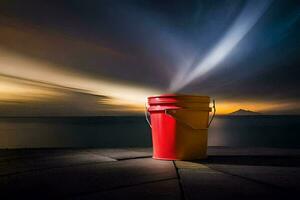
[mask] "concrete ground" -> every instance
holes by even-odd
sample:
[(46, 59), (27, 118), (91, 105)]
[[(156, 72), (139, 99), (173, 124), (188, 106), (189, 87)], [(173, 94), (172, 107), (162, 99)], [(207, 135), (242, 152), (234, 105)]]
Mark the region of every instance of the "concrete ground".
[(115, 149), (34, 149), (0, 150), (0, 199), (111, 199), (170, 199), (174, 200), (179, 199), (247, 199), (297, 199), (300, 191), (300, 150), (265, 148), (241, 148), (209, 147), (208, 152), (209, 156), (206, 160), (189, 162), (185, 161), (160, 161), (151, 159), (151, 149), (145, 148)]

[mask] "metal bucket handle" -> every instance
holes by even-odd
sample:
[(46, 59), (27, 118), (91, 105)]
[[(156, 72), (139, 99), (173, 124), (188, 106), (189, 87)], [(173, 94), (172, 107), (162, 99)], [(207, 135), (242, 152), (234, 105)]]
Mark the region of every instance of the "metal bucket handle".
[(208, 128), (209, 128), (215, 116), (216, 110), (215, 101), (213, 98), (213, 114), (208, 124)]
[(151, 123), (148, 118), (148, 112), (149, 114), (148, 109), (147, 103), (145, 103), (145, 116), (146, 120), (150, 127), (151, 129), (152, 127)]
[[(215, 101), (213, 98), (213, 114), (210, 120), (209, 119), (208, 127), (205, 129), (209, 128), (215, 116), (216, 110)], [(194, 127), (193, 127), (183, 122), (182, 122), (176, 118), (172, 115), (168, 113), (169, 110), (173, 110), (171, 109), (165, 109), (165, 114), (170, 116), (174, 118), (178, 121), (181, 122), (181, 123), (186, 125), (193, 129), (199, 129)], [(152, 126), (150, 120), (148, 118), (148, 107), (146, 102), (145, 105), (145, 117), (147, 122), (152, 129)], [(203, 129), (202, 127), (201, 129)]]

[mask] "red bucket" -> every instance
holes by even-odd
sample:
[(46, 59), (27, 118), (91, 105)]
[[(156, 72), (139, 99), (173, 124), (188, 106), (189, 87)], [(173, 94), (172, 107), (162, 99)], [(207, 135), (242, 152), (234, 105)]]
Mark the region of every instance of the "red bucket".
[[(212, 109), (209, 107), (210, 99), (208, 96), (185, 95), (176, 95), (170, 94), (168, 95), (152, 96), (148, 98), (148, 103), (146, 107), (146, 118), (152, 130), (153, 154), (153, 159), (174, 160), (189, 160), (205, 158), (207, 149), (207, 136), (208, 128), (215, 114), (215, 106), (213, 106), (214, 110), (213, 116), (209, 121), (209, 113)], [(148, 118), (148, 112), (150, 114), (151, 124)]]

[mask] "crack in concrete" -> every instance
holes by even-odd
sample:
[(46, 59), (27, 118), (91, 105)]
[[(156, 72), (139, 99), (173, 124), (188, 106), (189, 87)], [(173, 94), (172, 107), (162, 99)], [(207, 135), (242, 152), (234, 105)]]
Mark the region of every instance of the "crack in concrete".
[(181, 179), (180, 177), (179, 170), (176, 165), (175, 161), (172, 161), (176, 172), (177, 177), (180, 190), (180, 194), (182, 195), (179, 197), (183, 200), (188, 199), (186, 194), (185, 194)]
[(280, 192), (290, 192), (291, 190), (285, 188), (269, 183), (262, 181), (247, 177), (235, 174), (230, 173), (223, 170), (217, 169), (213, 167), (205, 165), (210, 169), (221, 173), (228, 175), (239, 178), (252, 182), (269, 187), (272, 189), (276, 189)]
[(96, 165), (103, 164), (104, 164), (116, 162), (118, 161), (100, 161), (98, 162), (93, 162), (77, 164), (74, 164), (62, 166), (53, 167), (37, 168), (31, 169), (17, 172), (4, 174), (0, 174), (0, 177), (4, 177), (17, 175), (29, 173), (33, 172), (42, 171), (50, 170), (55, 169), (66, 168), (71, 167), (75, 167), (85, 165), (98, 164)]
[(128, 158), (118, 158), (120, 159), (112, 158), (115, 159), (118, 161), (122, 161), (136, 159), (141, 159), (150, 158), (153, 156), (138, 156), (140, 157)]
[(35, 168), (27, 170), (19, 171), (13, 173), (1, 174), (0, 173), (0, 177), (4, 177), (17, 175), (29, 173), (39, 171), (43, 171), (55, 169), (65, 168), (69, 167), (73, 167), (85, 165), (100, 164), (104, 164), (121, 161), (131, 160), (136, 159), (140, 159), (151, 158), (151, 156), (147, 156), (131, 158), (117, 159), (111, 157), (105, 156), (108, 158), (114, 159), (114, 161), (108, 161), (90, 162), (78, 164), (72, 164), (63, 166), (49, 167), (39, 168)]

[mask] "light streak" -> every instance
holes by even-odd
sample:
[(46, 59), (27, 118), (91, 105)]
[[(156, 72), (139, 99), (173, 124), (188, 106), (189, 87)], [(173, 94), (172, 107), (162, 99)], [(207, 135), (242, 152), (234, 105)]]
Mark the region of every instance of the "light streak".
[[(103, 78), (94, 78), (74, 71), (70, 71), (63, 69), (63, 66), (60, 66), (40, 60), (26, 57), (13, 53), (7, 51), (0, 48), (0, 74), (7, 76), (12, 76), (18, 78), (39, 82), (47, 84), (51, 84), (67, 88), (71, 88), (83, 91), (88, 94), (103, 96), (110, 98), (105, 102), (107, 105), (118, 106), (127, 106), (129, 111), (131, 106), (135, 110), (138, 108), (143, 109), (146, 97), (160, 93), (160, 91), (119, 81), (113, 81)], [(3, 90), (0, 93), (4, 94), (4, 89), (7, 95), (9, 90), (10, 96), (19, 96), (18, 99), (24, 97), (24, 95), (20, 95), (26, 93), (26, 91), (35, 91), (34, 94), (38, 95), (38, 93), (43, 94), (42, 90), (31, 88), (23, 88), (15, 85), (8, 88), (2, 83)]]
[(252, 0), (247, 2), (247, 3), (231, 27), (228, 31), (223, 37), (207, 55), (204, 59), (200, 61), (198, 65), (193, 69), (187, 72), (185, 75), (181, 76), (177, 79), (172, 80), (170, 90), (174, 92), (178, 91), (196, 79), (204, 75), (211, 70), (215, 68), (220, 66), (220, 64), (246, 35), (253, 27), (264, 13), (269, 6), (271, 2), (270, 0), (260, 1), (256, 1)]

